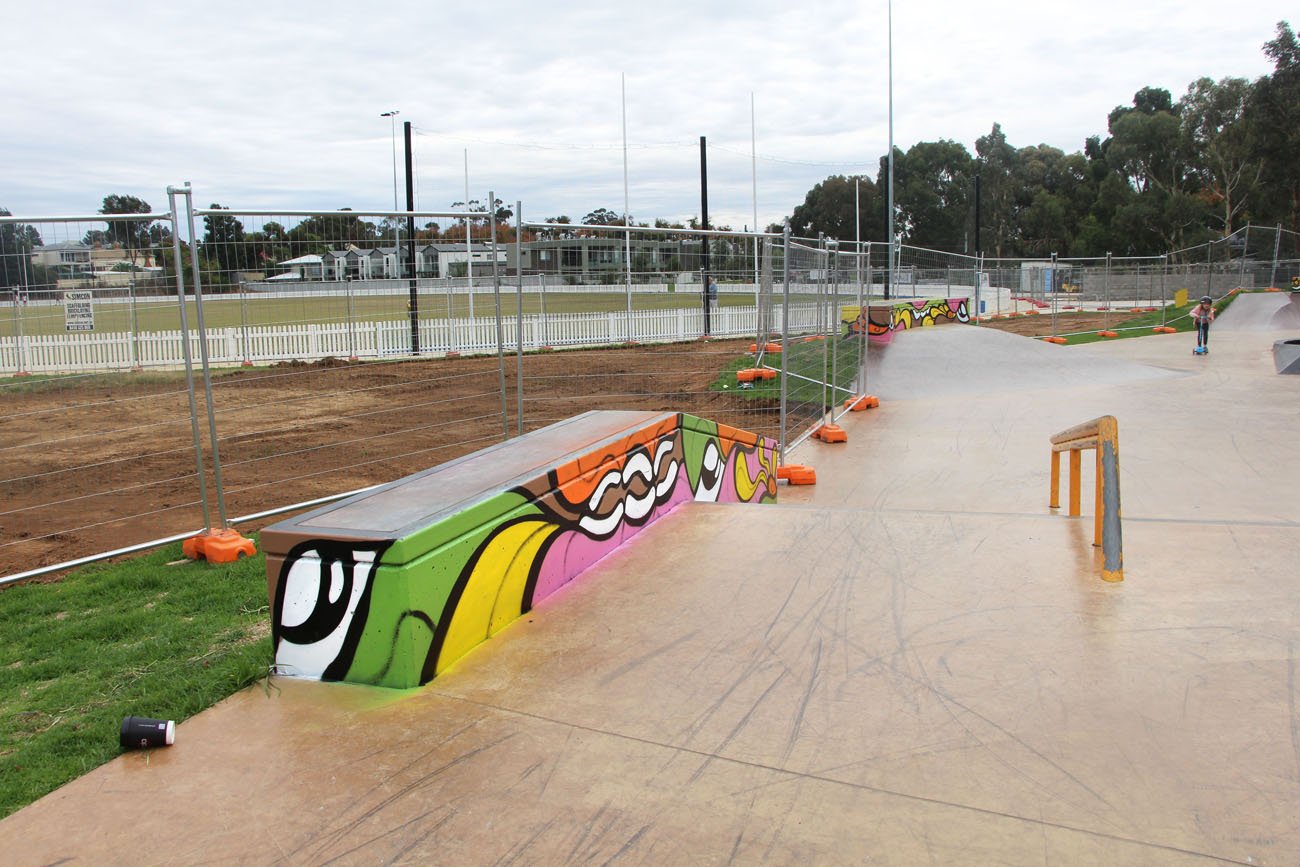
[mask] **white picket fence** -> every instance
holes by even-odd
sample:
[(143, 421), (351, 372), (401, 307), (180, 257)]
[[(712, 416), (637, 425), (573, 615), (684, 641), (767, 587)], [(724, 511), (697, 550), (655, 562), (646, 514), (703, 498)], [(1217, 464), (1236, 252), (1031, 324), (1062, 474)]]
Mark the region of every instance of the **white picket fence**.
[[(290, 360), (313, 361), (328, 357), (388, 358), (412, 354), (410, 326), (407, 321), (369, 321), (352, 323), (305, 323), (283, 326), (224, 327), (207, 330), (206, 345), (210, 362), (217, 365), (260, 364)], [(0, 374), (94, 372), (140, 368), (176, 368), (185, 364), (180, 330), (163, 332), (77, 333), (0, 338)], [(577, 313), (503, 318), (504, 347), (508, 352), (517, 349), (521, 326), (524, 351), (550, 347), (591, 347), (628, 343), (663, 343), (693, 340), (704, 334), (704, 310), (681, 308), (626, 312)], [(421, 355), (496, 353), (498, 337), (496, 318), (489, 317), (425, 320), (418, 323)], [(717, 308), (710, 312), (710, 335), (717, 337), (754, 337), (759, 314), (755, 306)], [(816, 303), (791, 304), (789, 330), (804, 333), (819, 326)], [(773, 310), (773, 328), (780, 332), (785, 309), (779, 304)], [(191, 356), (197, 363), (200, 353), (199, 335), (190, 332)]]

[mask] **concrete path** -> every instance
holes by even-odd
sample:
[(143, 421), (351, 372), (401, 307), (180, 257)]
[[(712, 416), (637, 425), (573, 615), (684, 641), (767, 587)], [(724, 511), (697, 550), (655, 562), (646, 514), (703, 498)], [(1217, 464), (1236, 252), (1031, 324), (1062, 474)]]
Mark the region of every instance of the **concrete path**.
[[(0, 823), (8, 863), (453, 863), (1254, 864), (1300, 863), (1300, 740), (1296, 657), (1300, 634), (1300, 379), (1273, 373), (1271, 342), (1300, 332), (1216, 332), (1208, 358), (1193, 357), (1190, 333), (1061, 348), (963, 325), (906, 332), (872, 362), (873, 387), (885, 403), (846, 420), (849, 444), (807, 443), (792, 459), (817, 467), (817, 487), (782, 489), (780, 506), (686, 505), (422, 689), (406, 693), (277, 679), (269, 690), (251, 689), (179, 726), (176, 747), (119, 758)], [(1104, 413), (1119, 418), (1126, 581), (1103, 584), (1089, 514), (1073, 520), (1047, 509), (1050, 434)]]

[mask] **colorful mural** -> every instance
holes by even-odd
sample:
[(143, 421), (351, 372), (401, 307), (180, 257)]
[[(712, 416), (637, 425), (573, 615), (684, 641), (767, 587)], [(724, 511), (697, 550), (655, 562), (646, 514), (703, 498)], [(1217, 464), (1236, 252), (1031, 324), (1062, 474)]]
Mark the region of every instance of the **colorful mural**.
[(944, 319), (964, 323), (969, 322), (968, 297), (920, 300), (897, 304), (893, 309), (891, 317), (891, 329), (895, 330), (908, 328), (933, 326)]
[(889, 308), (886, 322), (877, 321), (885, 314), (880, 308), (873, 310), (867, 306), (848, 306), (841, 308), (841, 321), (845, 326), (845, 336), (858, 336), (865, 327), (870, 338), (887, 340), (895, 330), (931, 326), (945, 320), (965, 323), (970, 321), (967, 297), (958, 297), (902, 301), (895, 303)]
[(559, 589), (646, 526), (683, 502), (768, 502), (776, 500), (777, 455), (772, 441), (685, 414), (671, 415), (597, 451), (577, 457), (509, 490), (490, 492), (460, 512), (399, 540), (301, 539), (279, 561), (273, 585), (273, 636), (277, 665), (286, 674), (396, 687), (425, 684), (469, 651)]

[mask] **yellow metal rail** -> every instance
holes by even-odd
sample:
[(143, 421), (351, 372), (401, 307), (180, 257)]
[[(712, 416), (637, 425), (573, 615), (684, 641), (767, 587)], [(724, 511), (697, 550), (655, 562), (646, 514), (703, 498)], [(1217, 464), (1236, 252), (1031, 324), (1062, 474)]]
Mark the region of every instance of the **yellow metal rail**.
[(1114, 416), (1104, 416), (1068, 429), (1052, 436), (1050, 508), (1059, 508), (1060, 466), (1060, 452), (1070, 452), (1070, 488), (1069, 516), (1079, 516), (1081, 504), (1080, 484), (1081, 452), (1090, 449), (1096, 450), (1096, 479), (1094, 545), (1103, 549), (1103, 579), (1114, 582), (1123, 581), (1123, 565), (1120, 497), (1118, 425)]

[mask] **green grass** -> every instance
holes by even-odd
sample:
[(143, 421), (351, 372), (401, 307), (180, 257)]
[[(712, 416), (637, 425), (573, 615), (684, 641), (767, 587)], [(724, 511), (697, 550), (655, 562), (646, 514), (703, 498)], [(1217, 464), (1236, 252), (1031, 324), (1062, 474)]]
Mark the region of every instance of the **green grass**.
[[(803, 341), (796, 339), (790, 344), (787, 368), (793, 375), (788, 378), (787, 397), (792, 404), (822, 404), (825, 397), (833, 403), (841, 403), (855, 377), (862, 341), (858, 339), (829, 338), (833, 343), (820, 340)], [(780, 401), (780, 377), (754, 382), (752, 388), (740, 389), (736, 377), (737, 371), (755, 366), (755, 358), (749, 354), (737, 358), (727, 365), (709, 386), (711, 390), (728, 392), (750, 401)], [(782, 367), (781, 354), (766, 354), (764, 364), (779, 371)], [(842, 390), (835, 393), (823, 391), (822, 381), (832, 377)], [(833, 369), (826, 353), (833, 348), (837, 356)]]
[[(1118, 338), (1104, 338), (1093, 332), (1074, 334), (1063, 333), (1068, 345), (1075, 345), (1109, 340), (1148, 336), (1153, 334), (1152, 327), (1166, 324), (1180, 332), (1195, 330), (1189, 314), (1198, 301), (1190, 301), (1187, 305), (1167, 307), (1161, 311), (1125, 316), (1121, 310), (1116, 315), (1117, 320), (1124, 316), (1122, 324), (1115, 325), (1110, 329), (1118, 334)], [(1240, 293), (1225, 296), (1214, 304), (1216, 315), (1222, 315)]]
[(135, 560), (86, 567), (53, 584), (26, 584), (0, 590), (0, 768), (0, 817), (6, 816), (121, 753), (118, 737), (122, 719), (130, 715), (182, 721), (266, 675), (272, 661), (264, 557), (260, 556), (221, 566), (189, 561), (168, 566), (183, 557), (177, 544)]
[[(238, 295), (206, 295), (203, 314), (206, 328), (279, 325), (304, 322), (343, 323), (349, 321), (348, 298), (343, 290), (327, 295), (297, 298), (266, 298), (250, 292), (242, 305)], [(0, 335), (13, 336), (20, 328), (26, 336), (66, 334), (62, 306), (15, 308), (11, 305), (0, 305)], [(547, 315), (580, 312), (619, 312), (627, 310), (627, 295), (619, 292), (548, 292), (545, 298)], [(408, 316), (406, 295), (364, 296), (353, 297), (352, 321), (405, 321)], [(179, 306), (174, 298), (151, 298), (137, 302), (135, 321), (139, 332), (171, 331), (179, 328)], [(633, 294), (632, 310), (698, 309), (702, 303), (698, 292)], [(128, 304), (96, 303), (94, 310), (95, 333), (123, 333), (132, 331), (131, 311)], [(447, 318), (449, 302), (445, 293), (423, 292), (419, 297), (421, 319)], [(476, 317), (492, 316), (496, 307), (493, 293), (475, 292), (474, 309)], [(501, 298), (503, 315), (513, 317), (518, 310), (514, 288), (503, 284)], [(753, 295), (722, 292), (718, 303), (724, 307), (753, 305)], [(523, 299), (525, 316), (540, 314), (542, 301), (540, 293), (526, 292)], [(469, 317), (469, 298), (463, 294), (452, 297), (450, 316)], [(186, 304), (189, 328), (196, 329), (197, 311), (194, 302)], [(21, 315), (21, 327), (15, 319)]]

